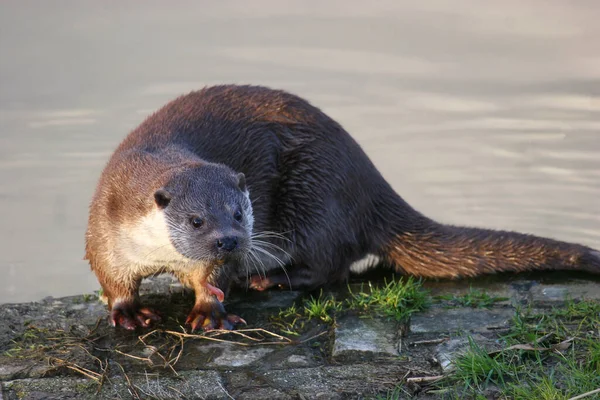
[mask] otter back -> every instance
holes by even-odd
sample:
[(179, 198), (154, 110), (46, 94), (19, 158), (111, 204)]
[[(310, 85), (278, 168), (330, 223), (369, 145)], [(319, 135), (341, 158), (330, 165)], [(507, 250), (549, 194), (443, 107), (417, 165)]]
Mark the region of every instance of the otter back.
[(87, 240), (87, 255), (105, 290), (131, 303), (137, 298), (137, 283), (142, 275), (161, 269), (172, 271), (196, 290), (196, 312), (188, 318), (206, 315), (207, 309), (215, 310), (212, 295), (220, 295), (214, 288), (237, 284), (262, 290), (271, 286), (313, 287), (345, 280), (351, 271), (360, 271), (381, 263), (392, 265), (396, 271), (421, 277), (454, 278), (506, 271), (561, 269), (600, 273), (600, 257), (598, 252), (585, 246), (511, 232), (449, 226), (431, 220), (407, 204), (384, 179), (360, 147), (339, 124), (303, 99), (287, 92), (256, 86), (225, 85), (210, 87), (177, 98), (149, 117), (120, 144), (103, 173), (91, 206)]

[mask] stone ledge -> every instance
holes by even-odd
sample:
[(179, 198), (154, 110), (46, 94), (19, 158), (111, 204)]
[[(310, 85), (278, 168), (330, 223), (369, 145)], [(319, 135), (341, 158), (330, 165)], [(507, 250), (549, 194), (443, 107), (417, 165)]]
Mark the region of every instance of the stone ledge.
[[(158, 330), (141, 344), (138, 337), (150, 331), (129, 332), (106, 325), (107, 308), (92, 296), (76, 296), (33, 303), (0, 305), (0, 377), (3, 399), (64, 399), (92, 397), (98, 387), (95, 381), (78, 375), (73, 369), (52, 367), (45, 358), (57, 355), (78, 366), (100, 373), (98, 362), (79, 345), (91, 337), (95, 356), (101, 357), (107, 365), (104, 386), (97, 399), (131, 398), (130, 388), (122, 371), (126, 372), (136, 390), (146, 398), (153, 392), (165, 398), (264, 399), (374, 398), (401, 383), (406, 376), (438, 375), (451, 368), (454, 359), (468, 349), (468, 335), (484, 349), (495, 349), (495, 328), (507, 327), (515, 311), (513, 304), (526, 304), (543, 312), (550, 306), (560, 307), (566, 297), (600, 299), (600, 283), (589, 280), (545, 282), (512, 278), (507, 282), (491, 283), (487, 291), (485, 283), (460, 282), (427, 284), (434, 295), (465, 295), (472, 289), (484, 290), (492, 296), (511, 296), (511, 302), (495, 303), (491, 309), (434, 307), (413, 316), (403, 341), (409, 345), (399, 351), (398, 323), (379, 318), (362, 318), (354, 314), (338, 315), (336, 327), (311, 321), (309, 328), (299, 336), (293, 336), (294, 344), (244, 346), (198, 339), (187, 339), (181, 349), (179, 338), (165, 334), (164, 329), (180, 331), (194, 297), (178, 288), (165, 278), (157, 281), (168, 288), (149, 286), (142, 300), (161, 311), (167, 317), (157, 326)], [(299, 301), (302, 292), (273, 291), (260, 293), (243, 293), (228, 300), (228, 310), (246, 318), (252, 327), (264, 327), (279, 310)], [(58, 349), (47, 339), (56, 333), (84, 340)], [(158, 349), (164, 357), (180, 354), (173, 371), (153, 352)], [(43, 352), (28, 352), (28, 348), (39, 346)]]
[(333, 348), (332, 357), (337, 361), (349, 361), (358, 360), (362, 361), (374, 358), (378, 356), (389, 356), (393, 357), (398, 356), (398, 343), (397, 338), (398, 334), (397, 323), (392, 321), (386, 321), (382, 319), (362, 318), (355, 316), (344, 316), (336, 321), (335, 334), (335, 340)]
[(56, 377), (16, 380), (3, 383), (7, 400), (18, 399), (70, 399), (93, 398), (100, 399), (131, 398), (134, 391), (142, 398), (197, 399), (217, 399), (228, 398), (220, 375), (213, 371), (190, 371), (179, 374), (179, 377), (166, 377), (151, 373), (147, 374), (134, 374), (128, 375), (131, 385), (123, 378), (117, 378), (111, 379), (104, 383), (100, 394), (96, 394), (98, 387), (94, 381), (82, 378), (66, 377)]
[(464, 331), (467, 332), (488, 332), (489, 328), (508, 327), (508, 324), (514, 314), (515, 310), (511, 308), (504, 308), (482, 309), (460, 308), (449, 309), (441, 308), (433, 308), (429, 310), (415, 315), (411, 319), (409, 330), (413, 333), (451, 333)]

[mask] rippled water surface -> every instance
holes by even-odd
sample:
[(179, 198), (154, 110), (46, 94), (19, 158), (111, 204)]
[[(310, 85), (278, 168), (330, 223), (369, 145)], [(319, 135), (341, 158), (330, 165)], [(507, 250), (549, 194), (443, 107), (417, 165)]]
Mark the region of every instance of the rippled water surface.
[(443, 222), (517, 230), (600, 247), (600, 23), (600, 1), (429, 1), (422, 4), (394, 0), (365, 3), (361, 1), (299, 2), (274, 1), (173, 3), (169, 2), (41, 2), (3, 1), (0, 5), (0, 274), (0, 303), (79, 293), (96, 289), (97, 281), (82, 258), (87, 207), (100, 171), (116, 144), (149, 113), (179, 94), (213, 83), (256, 83), (287, 89), (307, 98), (341, 123), (358, 140), (394, 187), (417, 209)]

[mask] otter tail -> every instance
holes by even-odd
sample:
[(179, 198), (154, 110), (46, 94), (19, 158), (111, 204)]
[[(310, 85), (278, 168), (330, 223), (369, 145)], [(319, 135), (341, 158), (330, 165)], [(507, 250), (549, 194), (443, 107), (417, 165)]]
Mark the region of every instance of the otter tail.
[(416, 276), (430, 278), (450, 278), (471, 277), (479, 275), (509, 271), (518, 272), (540, 270), (562, 270), (583, 271), (600, 274), (600, 252), (584, 246), (520, 233), (448, 226), (428, 221), (424, 227), (395, 235), (383, 249), (384, 257), (396, 267), (397, 271)]

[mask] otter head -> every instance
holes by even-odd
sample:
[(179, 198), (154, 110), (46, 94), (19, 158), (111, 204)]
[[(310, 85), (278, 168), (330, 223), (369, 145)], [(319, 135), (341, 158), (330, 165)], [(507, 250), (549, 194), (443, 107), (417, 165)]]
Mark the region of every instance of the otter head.
[(253, 220), (252, 209), (244, 174), (235, 172), (223, 165), (207, 164), (184, 169), (172, 175), (163, 187), (155, 191), (154, 198), (157, 207), (164, 215), (171, 243), (179, 253), (189, 259), (211, 263), (218, 263), (243, 258), (250, 248)]

